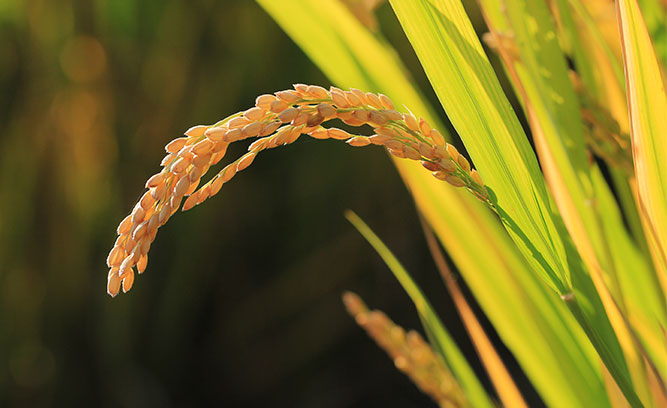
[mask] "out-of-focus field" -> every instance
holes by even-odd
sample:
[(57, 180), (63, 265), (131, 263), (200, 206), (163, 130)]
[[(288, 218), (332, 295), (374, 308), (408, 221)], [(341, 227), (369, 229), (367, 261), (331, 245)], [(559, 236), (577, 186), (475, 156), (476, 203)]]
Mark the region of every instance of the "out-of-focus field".
[[(82, 1), (0, 0), (0, 407), (82, 406), (333, 406), (422, 406), (430, 402), (407, 381), (344, 312), (339, 296), (344, 289), (353, 289), (405, 327), (420, 327), (409, 301), (384, 265), (341, 214), (348, 208), (356, 210), (390, 246), (429, 293), (441, 293), (443, 288), (426, 249), (412, 203), (389, 159), (380, 149), (355, 150), (341, 143), (310, 140), (267, 153), (204, 205), (176, 217), (158, 233), (146, 273), (138, 278), (131, 293), (112, 299), (106, 295), (106, 256), (114, 241), (116, 225), (134, 205), (147, 178), (157, 171), (163, 145), (193, 124), (210, 123), (252, 105), (256, 95), (287, 88), (297, 82), (330, 84), (254, 1)], [(453, 313), (449, 304), (437, 304), (445, 321)], [(387, 34), (410, 52), (399, 32)], [(391, 12), (380, 9), (380, 18), (391, 18)]]

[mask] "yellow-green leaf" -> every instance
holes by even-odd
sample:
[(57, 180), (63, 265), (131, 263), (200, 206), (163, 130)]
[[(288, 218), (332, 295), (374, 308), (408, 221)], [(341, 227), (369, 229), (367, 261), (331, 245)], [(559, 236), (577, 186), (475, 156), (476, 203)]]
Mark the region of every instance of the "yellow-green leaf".
[(664, 162), (667, 155), (667, 98), (660, 68), (648, 32), (644, 23), (636, 0), (618, 0), (616, 4), (623, 51), (628, 105), (630, 117), (633, 153), (639, 200), (640, 213), (643, 219), (654, 263), (663, 288), (663, 292), (667, 293), (667, 261), (665, 252), (667, 247), (667, 167)]
[[(643, 406), (634, 391), (624, 356), (598, 293), (572, 244), (560, 218), (551, 211), (551, 204), (539, 167), (527, 139), (502, 90), (460, 2), (456, 0), (391, 0), (392, 5), (434, 88), (453, 125), (458, 131), (487, 185), (493, 186), (497, 199), (496, 209), (515, 241), (534, 268), (562, 295), (631, 405)], [(611, 302), (605, 293), (600, 293), (607, 305)]]
[[(420, 210), (424, 214), (502, 339), (515, 356), (547, 404), (556, 407), (609, 407), (596, 354), (583, 333), (562, 302), (527, 265), (493, 214), (485, 209), (476, 199), (433, 178), (419, 166), (407, 161), (397, 160), (397, 165)], [(332, 81), (339, 87), (355, 87), (388, 94), (399, 106), (405, 105), (442, 130), (437, 119), (426, 106), (405, 74), (405, 68), (396, 57), (394, 51), (381, 39), (369, 34), (337, 1), (303, 0), (260, 0), (262, 5)], [(325, 36), (328, 49), (320, 47)], [(564, 360), (561, 355), (572, 356)]]

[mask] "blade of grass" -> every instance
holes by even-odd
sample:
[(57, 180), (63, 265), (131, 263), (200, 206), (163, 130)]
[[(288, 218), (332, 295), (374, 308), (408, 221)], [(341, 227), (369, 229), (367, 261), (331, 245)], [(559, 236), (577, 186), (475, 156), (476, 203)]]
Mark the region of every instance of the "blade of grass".
[[(392, 0), (391, 3), (429, 78), (441, 102), (487, 185), (492, 186), (500, 206), (507, 211), (526, 239), (522, 239), (517, 231), (509, 231), (536, 270), (561, 294), (567, 294), (571, 285), (565, 248), (551, 213), (551, 204), (534, 154), (509, 103), (506, 98), (459, 1)], [(536, 257), (536, 252), (540, 254), (541, 259)]]
[[(502, 218), (517, 243), (535, 267), (567, 301), (570, 308), (628, 399), (633, 406), (642, 406), (634, 391), (620, 345), (607, 318), (601, 301), (575, 250), (571, 246), (561, 220), (551, 212), (551, 204), (533, 153), (523, 132), (504, 95), (461, 4), (460, 1), (424, 0), (417, 1), (391, 0), (392, 5), (454, 127), (458, 130), (476, 165), (488, 185), (494, 186)], [(571, 285), (575, 293), (569, 292)]]
[[(613, 235), (606, 235), (598, 207), (592, 204), (597, 202), (596, 191), (609, 195), (608, 187), (603, 177), (591, 178), (591, 170), (597, 171), (597, 165), (588, 163), (579, 104), (569, 78), (567, 65), (555, 38), (555, 33), (546, 4), (540, 0), (527, 2), (523, 0), (479, 0), (486, 22), (493, 32), (511, 32), (516, 55), (511, 55), (505, 51), (502, 40), (497, 42), (503, 61), (528, 117), (537, 150), (547, 182), (575, 244), (589, 270), (597, 276), (593, 279), (618, 338), (628, 362), (634, 382), (639, 388), (644, 399), (648, 399), (648, 387), (643, 363), (624, 319), (620, 314), (627, 314), (624, 294), (619, 282), (619, 273), (635, 275), (643, 271), (633, 267), (618, 272), (612, 253), (610, 242), (625, 239), (626, 232), (624, 228), (616, 229)], [(607, 201), (607, 207), (615, 206), (614, 201)]]
[[(608, 236), (617, 238), (610, 242), (615, 263), (620, 266), (618, 270), (628, 272), (619, 274), (620, 284), (625, 294), (628, 319), (642, 341), (652, 360), (659, 367), (667, 367), (667, 351), (662, 343), (662, 334), (661, 327), (665, 325), (667, 317), (667, 307), (659, 283), (649, 264), (632, 241), (623, 232), (625, 228), (619, 210), (609, 189), (600, 189), (597, 193), (599, 211), (604, 217), (605, 221), (603, 225)], [(602, 179), (604, 175), (598, 170), (593, 174), (594, 178)]]
[(649, 33), (655, 47), (656, 55), (662, 66), (663, 73), (667, 66), (667, 3), (661, 0), (639, 0), (639, 5)]
[(497, 0), (478, 0), (487, 24), (493, 33), (511, 31), (516, 56), (504, 50), (503, 41), (496, 41), (505, 67), (527, 115), (547, 183), (576, 246), (589, 270), (608, 271), (607, 277), (617, 297), (621, 297), (611, 256), (596, 210), (590, 203), (594, 202), (594, 193), (586, 151), (583, 129), (578, 101), (570, 82), (566, 63), (557, 42), (546, 4), (540, 0), (528, 2), (521, 0), (511, 0), (504, 2)]
[(422, 225), (428, 246), (435, 263), (445, 283), (468, 333), (483, 364), (504, 406), (511, 407), (528, 407), (502, 360), (498, 354), (462, 293), (439, 248), (433, 233), (422, 218)]
[[(478, 201), (434, 179), (420, 167), (405, 161), (395, 161), (419, 208), (431, 224), (502, 339), (515, 356), (548, 405), (556, 407), (604, 407), (609, 406), (595, 352), (561, 300), (530, 270), (494, 215), (482, 207)], [(336, 78), (339, 87), (356, 87), (385, 93), (400, 104), (404, 104), (436, 125), (438, 119), (429, 115), (430, 109), (421, 110), (424, 103), (420, 100), (395, 53), (386, 43), (362, 29), (356, 20), (337, 1), (302, 0), (286, 3), (279, 0), (261, 0), (262, 5), (330, 78)], [(327, 50), (321, 47), (321, 37), (338, 40), (327, 43)], [(303, 19), (314, 23), (304, 25)], [(399, 67), (399, 75), (392, 67)], [(571, 356), (565, 360), (558, 356)], [(478, 256), (482, 249), (485, 256)], [(339, 64), (342, 58), (349, 60)]]
[[(619, 125), (621, 133), (629, 134), (629, 125), (620, 54), (618, 58), (610, 48), (600, 30), (604, 29), (609, 30), (607, 26), (600, 27), (600, 23), (593, 20), (589, 12), (580, 0), (558, 0), (552, 4), (562, 28), (561, 35), (569, 39), (572, 46), (572, 56), (577, 71), (580, 75), (586, 91), (591, 95), (596, 96), (596, 100), (599, 105), (606, 108)], [(630, 226), (633, 235), (639, 246), (648, 253), (643, 230), (633, 195), (630, 189), (627, 178), (620, 170), (612, 168), (612, 179), (617, 191), (624, 214)], [(613, 26), (615, 37), (608, 33), (607, 38), (619, 41), (617, 31)]]
[[(667, 317), (665, 298), (654, 270), (647, 264), (643, 251), (648, 256), (648, 250), (645, 246), (644, 234), (626, 177), (612, 170), (612, 178), (637, 244), (641, 246), (642, 252), (638, 250), (626, 234), (622, 219), (611, 193), (599, 180), (604, 180), (598, 169), (593, 172), (593, 181), (598, 191), (596, 203), (601, 216), (605, 221), (603, 225), (611, 248), (611, 253), (617, 268), (619, 282), (623, 293), (627, 317), (643, 342), (657, 366), (665, 366), (664, 356), (667, 352), (660, 344), (661, 333), (659, 325), (665, 325)], [(611, 62), (601, 53), (595, 51), (597, 37), (591, 36), (587, 27), (597, 30), (596, 26), (592, 25), (576, 30), (567, 0), (558, 0), (556, 12), (568, 37), (573, 38), (575, 65), (580, 72), (592, 70), (595, 65), (597, 75), (608, 79), (597, 84), (597, 79), (582, 75), (582, 79), (588, 91), (597, 96), (597, 100), (600, 105), (609, 107), (613, 105), (622, 106), (622, 116), (616, 118), (625, 132), (629, 132), (625, 96), (622, 84), (603, 74), (605, 65), (616, 64), (615, 56)], [(576, 48), (589, 47), (586, 51), (582, 50), (577, 53)], [(608, 94), (610, 88), (619, 90)], [(584, 6), (580, 5), (576, 8), (580, 10)]]
[(464, 390), (472, 406), (487, 407), (493, 407), (492, 402), (452, 338), (446, 330), (419, 288), (398, 260), (384, 244), (363, 221), (354, 212), (347, 210), (345, 216), (348, 220), (362, 235), (377, 252), (403, 287), (412, 300), (427, 329), (433, 336), (443, 354), (445, 360)]
[(664, 117), (667, 110), (667, 98), (661, 73), (648, 32), (644, 23), (636, 0), (617, 0), (617, 15), (622, 46), (625, 71), (627, 97), (631, 127), (632, 143), (640, 206), (640, 211), (648, 233), (649, 246), (663, 289), (663, 293), (667, 293), (667, 261), (665, 255), (667, 247), (667, 169), (664, 165), (664, 159), (667, 155), (667, 122)]
[[(508, 346), (549, 406), (558, 407), (587, 406), (609, 406), (599, 370), (597, 355), (574, 319), (566, 309), (561, 299), (530, 270), (522, 266), (522, 260), (514, 247), (494, 238), (504, 232), (499, 229), (489, 231), (492, 235), (479, 235), (477, 243), (472, 243), (478, 255), (474, 259), (478, 268), (459, 268), (471, 290), (503, 340)], [(476, 229), (478, 220), (450, 219), (439, 204), (443, 200), (442, 189), (426, 184), (413, 183), (410, 188), (419, 208), (442, 242), (448, 242), (447, 248), (453, 259), (457, 260), (461, 251), (468, 250), (465, 242), (453, 244), (458, 239), (448, 231), (447, 225), (455, 222), (455, 230)], [(499, 268), (487, 260), (501, 256), (507, 262)], [(569, 355), (568, 359), (561, 359), (561, 355)]]

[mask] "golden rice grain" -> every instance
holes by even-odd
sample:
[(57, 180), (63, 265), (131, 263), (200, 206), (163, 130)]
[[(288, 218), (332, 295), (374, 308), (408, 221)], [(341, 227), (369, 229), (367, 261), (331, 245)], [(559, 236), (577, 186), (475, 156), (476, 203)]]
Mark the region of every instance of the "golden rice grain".
[(127, 274), (124, 278), (122, 282), (122, 284), (123, 292), (126, 293), (130, 290), (133, 285), (134, 281), (134, 272), (130, 269)]
[(247, 120), (254, 122), (254, 121), (258, 121), (264, 117), (267, 111), (263, 109), (258, 107), (254, 107), (245, 111), (243, 115)]
[(333, 118), (336, 114), (337, 112), (335, 108), (330, 104), (326, 103), (321, 103), (316, 106), (316, 109), (320, 116), (322, 116), (325, 120)]
[(387, 151), (392, 155), (398, 158), (406, 158), (405, 153), (403, 149), (403, 147), (396, 149), (387, 148)]
[(281, 145), (285, 143), (289, 137), (290, 133), (291, 133), (292, 127), (290, 126), (284, 126), (277, 131), (274, 137), (275, 141), (274, 140), (275, 145)]
[(426, 135), (430, 135), (431, 129), (431, 128), (427, 121), (422, 118), (420, 118), (419, 123), (419, 128), (422, 134)]
[(270, 111), (277, 114), (288, 108), (289, 105), (285, 102), (281, 100), (277, 99), (271, 103), (270, 107)]
[(207, 199), (210, 195), (211, 188), (210, 184), (208, 185), (207, 185), (201, 189), (196, 193), (195, 192), (197, 199), (197, 205)]
[(330, 137), (328, 131), (325, 129), (319, 129), (309, 133), (309, 134), (312, 138), (319, 139), (327, 139)]
[(198, 186), (200, 181), (199, 179), (192, 181), (188, 178), (189, 184), (189, 186), (184, 195), (187, 196), (193, 193)]
[(384, 110), (384, 114), (386, 115), (389, 120), (394, 121), (402, 121), (403, 116), (402, 115), (402, 114), (394, 110)]
[(167, 191), (167, 187), (166, 183), (163, 183), (155, 187), (150, 190), (151, 194), (156, 201), (160, 201), (164, 199), (165, 196)]
[(140, 240), (145, 234), (147, 229), (147, 225), (146, 222), (141, 222), (143, 223), (139, 224), (132, 234), (132, 238), (135, 240)]
[(242, 116), (237, 116), (239, 117), (232, 118), (227, 124), (228, 128), (231, 129), (241, 128), (251, 122), (246, 118)]
[(405, 146), (403, 150), (403, 154), (404, 158), (410, 159), (413, 160), (420, 160), (422, 157), (420, 153), (415, 149), (411, 147)]
[(168, 203), (164, 205), (164, 206), (160, 212), (158, 218), (159, 224), (162, 225), (167, 221), (170, 216), (172, 212), (171, 205)]
[(191, 137), (198, 138), (202, 136), (208, 127), (203, 125), (198, 125), (190, 128), (184, 132), (184, 135)]
[(194, 156), (193, 160), (192, 161), (192, 165), (198, 168), (202, 168), (207, 165), (211, 161), (212, 153), (207, 153), (209, 154), (198, 155)]
[(189, 187), (190, 185), (190, 180), (186, 177), (182, 177), (176, 184), (173, 191), (174, 196), (183, 196)]
[(146, 255), (142, 255), (137, 263), (137, 270), (139, 274), (142, 274), (145, 270), (147, 266), (148, 257)]
[(464, 156), (460, 155), (459, 155), (457, 159), (457, 161), (464, 171), (469, 172), (471, 171), (471, 167), (469, 162), (468, 161)]
[(243, 135), (242, 130), (238, 128), (234, 128), (227, 131), (225, 133), (222, 138), (222, 141), (226, 143), (232, 143), (241, 139)]
[(386, 95), (382, 94), (378, 94), (378, 98), (379, 98), (384, 108), (389, 110), (393, 110), (395, 109), (393, 104), (391, 100)]
[(122, 261), (124, 256), (124, 252), (122, 248), (120, 247), (114, 247), (109, 254), (107, 258), (107, 266), (111, 267), (117, 265), (119, 265)]
[(254, 123), (250, 123), (243, 127), (242, 132), (242, 138), (249, 138), (253, 137), (258, 136), (259, 133), (264, 126), (264, 124), (260, 122), (252, 122)]
[(224, 183), (224, 179), (221, 177), (216, 177), (211, 184), (211, 186), (209, 196), (211, 196), (215, 195), (219, 192), (222, 187)]
[(364, 123), (368, 122), (370, 119), (370, 113), (368, 110), (362, 109), (358, 109), (353, 112), (353, 114), (354, 118), (358, 120), (359, 122)]
[(290, 107), (281, 112), (278, 116), (278, 120), (282, 121), (280, 122), (286, 123), (291, 122), (301, 111), (298, 109), (294, 107)]
[(471, 176), (474, 181), (478, 184), (483, 186), (484, 184), (481, 177), (477, 171), (478, 170), (472, 170), (471, 172)]
[(446, 145), (446, 150), (452, 160), (457, 161), (458, 161), (458, 158), (459, 154), (456, 148), (452, 145), (448, 143)]
[(310, 117), (312, 115), (308, 112), (302, 111), (297, 114), (297, 116), (290, 123), (294, 126), (300, 126), (306, 123)]
[(132, 219), (131, 217), (132, 224), (137, 224), (143, 221), (145, 214), (145, 210), (139, 206), (135, 206), (134, 210), (132, 214)]
[(239, 171), (247, 169), (252, 163), (257, 155), (256, 153), (252, 152), (248, 153), (247, 153), (239, 160), (239, 164), (236, 165), (236, 171), (239, 172)]
[(350, 105), (345, 96), (342, 90), (337, 89), (339, 88), (333, 88), (332, 86), (331, 95), (331, 96), (333, 104), (342, 109), (350, 107)]
[(360, 90), (355, 88), (351, 88), (350, 91), (359, 101), (360, 106), (361, 105), (368, 105), (369, 103), (365, 93), (364, 92)]
[(121, 280), (117, 273), (110, 273), (108, 279), (107, 288), (107, 292), (110, 296), (114, 297), (118, 294), (120, 290)]
[(249, 145), (248, 150), (249, 151), (254, 151), (263, 150), (266, 146), (269, 137), (264, 137), (256, 140)]
[(262, 129), (259, 134), (261, 137), (270, 135), (274, 132), (280, 127), (282, 123), (278, 121), (274, 121), (265, 125)]
[(191, 161), (183, 157), (180, 157), (171, 165), (170, 170), (172, 173), (177, 174), (177, 175), (182, 173), (190, 166), (191, 162)]
[(318, 99), (325, 99), (329, 97), (329, 95), (326, 89), (320, 86), (315, 85), (311, 85), (307, 87), (307, 94), (311, 95), (313, 98)]
[(203, 155), (208, 153), (211, 151), (214, 144), (211, 140), (207, 139), (203, 139), (192, 147), (192, 153), (196, 155)]
[(404, 145), (403, 144), (401, 141), (393, 139), (390, 139), (384, 143), (384, 146), (389, 149), (400, 150), (402, 149)]
[(293, 84), (294, 89), (301, 95), (303, 96), (307, 94), (308, 89), (308, 85), (304, 84)]
[(377, 145), (383, 145), (388, 141), (392, 138), (391, 137), (384, 135), (377, 134), (369, 137), (369, 140), (372, 144)]
[(329, 138), (331, 138), (337, 140), (346, 140), (353, 136), (352, 135), (345, 131), (341, 129), (335, 128), (330, 128), (327, 130)]
[(357, 96), (353, 93), (348, 91), (349, 92), (344, 92), (344, 95), (346, 99), (351, 107), (356, 107), (361, 105), (361, 102)]
[(264, 94), (266, 95), (257, 96), (255, 106), (265, 111), (269, 110), (271, 105), (276, 99), (277, 98), (273, 95)]
[(186, 211), (194, 207), (198, 202), (198, 195), (190, 195), (185, 201), (182, 208), (182, 211)]
[(323, 122), (324, 121), (324, 117), (318, 113), (319, 114), (310, 115), (307, 120), (306, 122), (306, 126), (309, 127), (313, 127), (317, 126)]
[(347, 140), (346, 143), (352, 146), (359, 147), (368, 146), (366, 145), (372, 144), (371, 143), (368, 137), (359, 136), (355, 136)]
[(164, 157), (159, 165), (164, 167), (166, 166), (170, 163), (171, 163), (174, 158), (176, 157), (175, 154), (171, 153), (173, 154), (169, 154)]
[(409, 129), (416, 132), (419, 131), (419, 127), (418, 123), (416, 119), (413, 115), (407, 113), (403, 115), (403, 119)]
[(117, 234), (120, 235), (127, 233), (131, 228), (132, 224), (131, 217), (132, 219), (132, 215), (128, 215), (122, 220), (117, 229)]
[(173, 140), (170, 142), (165, 146), (165, 150), (170, 153), (175, 153), (179, 151), (182, 147), (184, 147), (187, 140), (187, 138), (181, 137), (183, 138), (178, 138)]
[(216, 142), (213, 147), (213, 148), (210, 153), (216, 154), (220, 154), (224, 155), (230, 143), (221, 141), (222, 142)]
[(226, 127), (217, 127), (209, 128), (205, 133), (206, 137), (212, 141), (214, 142), (218, 142), (222, 141), (224, 136), (228, 130), (229, 129), (225, 126)]
[(146, 189), (147, 188), (155, 187), (163, 183), (166, 174), (161, 172), (154, 175), (149, 178), (145, 185)]
[(202, 169), (201, 169), (197, 167), (193, 167), (189, 173), (187, 175), (191, 183), (193, 183), (199, 179), (203, 173)]
[(456, 165), (452, 160), (448, 159), (441, 159), (438, 163), (441, 169), (443, 169), (445, 172), (452, 173), (456, 171)]
[(424, 168), (432, 172), (438, 171), (440, 167), (439, 166), (438, 164), (430, 161), (422, 160), (421, 163)]
[(285, 144), (289, 144), (293, 143), (300, 137), (302, 133), (302, 129), (300, 128), (293, 128), (286, 141)]
[(300, 98), (300, 96), (294, 91), (288, 90), (284, 90), (286, 91), (281, 91), (276, 93), (276, 96), (281, 100), (288, 104), (293, 104), (297, 102)]
[(456, 187), (462, 187), (466, 185), (464, 181), (460, 178), (456, 176), (449, 174), (445, 179), (447, 182)]
[(445, 144), (445, 140), (441, 133), (435, 129), (431, 129), (430, 133), (428, 135), (433, 142), (437, 145), (444, 146)]
[(368, 104), (377, 109), (383, 109), (383, 106), (378, 95), (377, 95), (373, 93), (369, 92), (365, 94), (366, 99), (368, 102)]
[(151, 208), (155, 202), (156, 201), (152, 196), (149, 190), (141, 197), (140, 202), (140, 206), (145, 210), (147, 210)]
[(155, 214), (150, 217), (150, 218), (147, 223), (147, 233), (151, 235), (151, 236), (154, 235), (159, 225), (159, 214)]
[(225, 183), (232, 179), (236, 173), (237, 172), (236, 167), (237, 166), (231, 164), (227, 166), (221, 171), (223, 172), (221, 178), (223, 181), (223, 183)]
[(370, 111), (368, 115), (370, 123), (371, 122), (379, 126), (382, 126), (388, 123), (388, 119), (385, 115), (378, 111)]

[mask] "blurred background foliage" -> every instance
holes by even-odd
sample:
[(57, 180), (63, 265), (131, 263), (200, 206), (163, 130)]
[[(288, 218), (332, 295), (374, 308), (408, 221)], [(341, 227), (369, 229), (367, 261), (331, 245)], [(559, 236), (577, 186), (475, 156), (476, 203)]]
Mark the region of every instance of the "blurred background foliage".
[[(131, 294), (113, 299), (107, 296), (105, 259), (115, 237), (116, 225), (133, 206), (148, 176), (156, 172), (164, 144), (194, 124), (209, 123), (252, 105), (256, 95), (287, 88), (297, 82), (329, 85), (321, 73), (253, 1), (0, 0), (0, 406), (192, 406), (228, 404), (234, 406), (422, 406), (430, 404), (346, 315), (339, 298), (344, 289), (354, 290), (408, 329), (421, 327), (407, 296), (374, 252), (341, 215), (346, 208), (354, 209), (375, 229), (421, 284), (454, 334), (463, 332), (450, 302), (441, 296), (443, 286), (427, 251), (412, 202), (388, 157), (379, 149), (358, 151), (339, 143), (307, 140), (265, 155), (208, 204), (176, 217), (162, 229), (151, 251), (150, 266)], [(387, 4), (378, 10), (384, 33), (404, 54), (421, 88), (431, 91)], [(461, 347), (472, 354), (471, 347), (462, 336)]]

